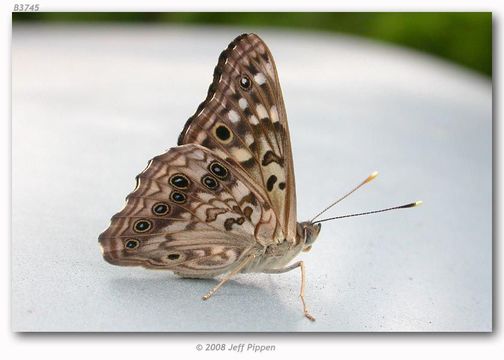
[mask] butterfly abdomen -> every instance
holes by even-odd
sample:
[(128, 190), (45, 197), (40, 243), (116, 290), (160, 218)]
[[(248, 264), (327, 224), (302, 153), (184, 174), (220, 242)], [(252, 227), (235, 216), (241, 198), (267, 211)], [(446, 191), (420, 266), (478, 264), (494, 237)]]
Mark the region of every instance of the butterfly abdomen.
[(282, 268), (285, 266), (300, 253), (303, 247), (303, 243), (295, 244), (294, 244), (285, 240), (278, 244), (272, 244), (264, 247), (262, 252), (246, 267), (242, 271), (243, 273), (260, 272)]

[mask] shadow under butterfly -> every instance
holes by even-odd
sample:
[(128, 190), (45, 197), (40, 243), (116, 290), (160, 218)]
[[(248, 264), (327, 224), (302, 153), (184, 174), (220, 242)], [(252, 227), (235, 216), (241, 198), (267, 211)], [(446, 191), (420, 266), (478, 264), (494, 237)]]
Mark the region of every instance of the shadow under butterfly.
[(322, 222), (337, 219), (417, 206), (419, 202), (373, 211), (318, 220), (318, 217), (377, 176), (377, 171), (367, 177), (363, 182), (308, 221), (297, 222), (294, 170), (286, 112), (274, 60), (265, 43), (256, 34), (244, 34), (237, 37), (220, 55), (206, 99), (187, 122), (179, 138), (177, 146), (150, 160), (146, 168), (137, 177), (136, 189), (127, 196), (124, 208), (112, 217), (110, 226), (98, 237), (104, 259), (111, 264), (170, 270), (183, 277), (196, 278), (209, 278), (224, 275), (221, 281), (202, 298), (207, 301), (224, 283), (238, 273), (256, 272), (277, 274), (300, 268), (301, 272), (300, 296), (305, 316), (312, 321), (316, 319), (309, 313), (304, 299), (305, 269), (303, 261), (291, 262), (301, 251), (309, 251), (320, 233)]

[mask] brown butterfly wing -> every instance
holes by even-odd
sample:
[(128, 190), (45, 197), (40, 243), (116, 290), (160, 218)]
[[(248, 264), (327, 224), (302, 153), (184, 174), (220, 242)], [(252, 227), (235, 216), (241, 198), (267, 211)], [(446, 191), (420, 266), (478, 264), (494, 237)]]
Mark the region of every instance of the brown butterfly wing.
[(145, 170), (137, 178), (137, 185), (134, 191), (128, 195), (125, 208), (112, 217), (110, 226), (99, 238), (105, 260), (117, 265), (139, 265), (149, 268), (169, 269), (184, 276), (209, 277), (228, 272), (247, 254), (260, 244), (269, 245), (279, 223), (262, 192), (256, 191), (247, 176), (206, 148), (195, 144), (189, 144), (173, 148), (163, 154), (152, 159)]
[(256, 34), (245, 34), (236, 38), (220, 56), (206, 100), (200, 105), (196, 112), (187, 122), (179, 138), (179, 145), (193, 143), (200, 144), (212, 150), (221, 157), (247, 174), (257, 186), (265, 190), (267, 198), (280, 222), (280, 226), (274, 237), (276, 241), (286, 239), (294, 241), (296, 233), (296, 202), (294, 174), (287, 118), (275, 64), (271, 53), (263, 41)]

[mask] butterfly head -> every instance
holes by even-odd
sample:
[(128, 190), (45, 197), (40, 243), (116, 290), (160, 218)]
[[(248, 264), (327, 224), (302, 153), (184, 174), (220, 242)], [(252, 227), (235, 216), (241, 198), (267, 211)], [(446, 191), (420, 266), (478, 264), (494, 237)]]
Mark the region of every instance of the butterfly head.
[(303, 251), (306, 252), (310, 250), (313, 244), (317, 238), (320, 232), (321, 228), (321, 224), (317, 223), (315, 224), (309, 221), (305, 221), (307, 222), (298, 223), (297, 232), (298, 239), (302, 240), (303, 246)]

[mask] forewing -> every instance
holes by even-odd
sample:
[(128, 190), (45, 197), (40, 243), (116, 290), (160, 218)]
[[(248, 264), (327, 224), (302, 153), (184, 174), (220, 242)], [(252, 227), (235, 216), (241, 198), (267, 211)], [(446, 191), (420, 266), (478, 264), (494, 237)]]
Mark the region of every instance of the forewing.
[(275, 64), (271, 53), (263, 41), (256, 34), (245, 34), (236, 38), (220, 56), (206, 100), (198, 107), (197, 111), (187, 122), (179, 138), (179, 145), (193, 143), (200, 144), (212, 150), (231, 164), (237, 166), (248, 175), (254, 184), (262, 189), (280, 222), (280, 229), (275, 235), (275, 240), (294, 239), (296, 232), (296, 206), (294, 174), (287, 118)]
[(263, 194), (256, 192), (248, 179), (227, 162), (208, 149), (194, 143), (176, 147), (152, 159), (144, 171), (138, 176), (135, 190), (127, 196), (125, 208), (112, 217), (110, 227), (98, 237), (106, 260), (116, 265), (139, 265), (149, 268), (165, 268), (187, 276), (203, 277), (212, 276), (229, 271), (243, 255), (259, 244), (267, 245), (272, 238), (278, 226), (278, 221)]

